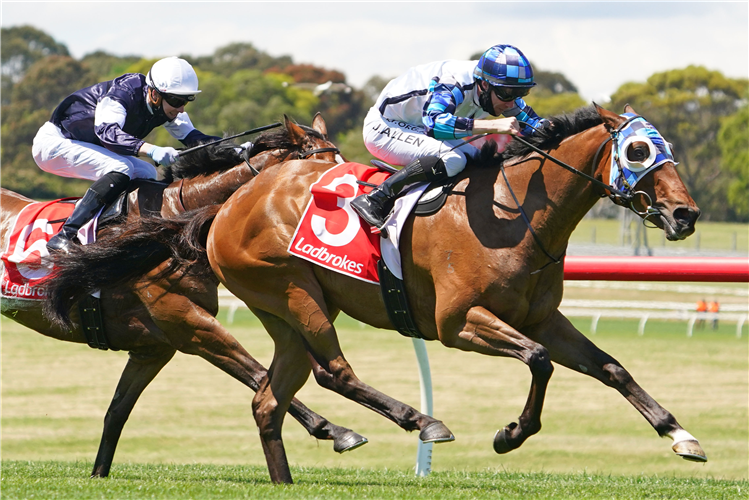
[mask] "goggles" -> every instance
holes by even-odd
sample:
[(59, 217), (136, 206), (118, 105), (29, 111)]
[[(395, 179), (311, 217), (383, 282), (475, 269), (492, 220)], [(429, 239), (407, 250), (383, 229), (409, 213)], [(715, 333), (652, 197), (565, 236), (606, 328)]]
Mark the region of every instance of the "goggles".
[(173, 94), (161, 93), (160, 94), (166, 103), (175, 108), (179, 108), (186, 105), (187, 103), (195, 100), (195, 96), (193, 95), (178, 96)]
[(499, 100), (505, 102), (509, 102), (513, 101), (518, 98), (526, 96), (530, 93), (531, 87), (512, 87), (496, 86), (492, 86), (492, 90)]

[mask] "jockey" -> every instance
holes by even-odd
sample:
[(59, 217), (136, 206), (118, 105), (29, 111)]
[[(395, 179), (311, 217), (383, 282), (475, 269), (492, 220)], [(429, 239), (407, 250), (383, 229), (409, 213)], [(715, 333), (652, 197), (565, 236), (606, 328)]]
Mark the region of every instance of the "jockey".
[(183, 108), (199, 94), (197, 74), (188, 62), (175, 56), (157, 61), (146, 76), (136, 73), (123, 75), (111, 81), (102, 82), (75, 92), (63, 100), (54, 111), (50, 120), (41, 127), (33, 141), (32, 153), (35, 161), (42, 170), (59, 176), (86, 179), (94, 181), (63, 226), (60, 232), (47, 243), (48, 250), (67, 253), (81, 226), (92, 219), (105, 205), (113, 201), (126, 189), (131, 178), (157, 179), (157, 170), (152, 164), (136, 157), (148, 156), (157, 164), (168, 166), (177, 160), (179, 153), (176, 149), (149, 144), (143, 140), (154, 128), (163, 125), (172, 136), (188, 146), (220, 138), (205, 135), (195, 128)]
[[(374, 156), (392, 164), (405, 166), (368, 194), (359, 196), (351, 202), (352, 207), (371, 226), (382, 228), (395, 198), (407, 187), (421, 181), (440, 181), (456, 175), (464, 169), (468, 156), (475, 157), (480, 151), (480, 143), (499, 138), (490, 135), (468, 144), (463, 138), (485, 134), (531, 135), (543, 121), (523, 99), (535, 85), (531, 65), (520, 50), (510, 45), (496, 45), (487, 50), (478, 61), (440, 61), (412, 68), (403, 75), (389, 82), (365, 118), (363, 130), (364, 142), (369, 152)], [(502, 115), (506, 118), (488, 119)]]

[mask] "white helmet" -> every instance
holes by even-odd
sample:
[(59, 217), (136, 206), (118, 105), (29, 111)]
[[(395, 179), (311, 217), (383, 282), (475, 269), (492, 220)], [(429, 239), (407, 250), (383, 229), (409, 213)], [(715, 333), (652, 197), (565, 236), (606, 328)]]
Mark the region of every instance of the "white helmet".
[(186, 60), (176, 57), (169, 57), (157, 61), (152, 67), (147, 76), (147, 84), (156, 89), (162, 94), (166, 94), (186, 96), (191, 96), (201, 92), (198, 88), (198, 78), (192, 66)]

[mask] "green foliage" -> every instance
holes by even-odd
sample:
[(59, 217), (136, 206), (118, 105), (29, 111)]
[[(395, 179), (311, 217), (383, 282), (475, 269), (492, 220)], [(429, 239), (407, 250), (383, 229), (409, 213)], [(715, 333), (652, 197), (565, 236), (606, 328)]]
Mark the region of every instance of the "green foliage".
[(690, 193), (703, 212), (703, 219), (720, 220), (736, 220), (737, 214), (730, 204), (725, 203), (727, 192), (731, 179), (721, 168), (721, 152), (716, 138), (723, 118), (733, 114), (747, 101), (747, 80), (727, 78), (717, 71), (711, 71), (703, 67), (691, 66), (684, 69), (672, 70), (652, 75), (645, 83), (628, 83), (621, 86), (611, 98), (611, 109), (619, 113), (627, 103), (657, 127), (666, 140), (673, 143), (676, 160), (680, 163), (678, 169)]
[(11, 92), (13, 85), (21, 80), (30, 66), (43, 58), (54, 55), (69, 56), (68, 50), (65, 45), (58, 43), (51, 37), (45, 33), (30, 26), (18, 26), (20, 27), (2, 28), (0, 35), (0, 45), (2, 69), (2, 105), (10, 104)]
[(140, 62), (142, 57), (136, 56), (126, 56), (122, 57), (109, 54), (103, 51), (97, 51), (90, 54), (85, 55), (81, 60), (95, 76), (96, 81), (104, 81), (111, 80), (126, 73), (131, 73), (130, 67)]
[(729, 179), (727, 202), (743, 220), (749, 220), (749, 106), (744, 106), (735, 114), (723, 120), (718, 136), (718, 141), (722, 155), (722, 169)]
[(89, 183), (82, 181), (73, 181), (44, 173), (36, 166), (31, 155), (31, 144), (40, 126), (49, 120), (54, 109), (67, 95), (90, 84), (94, 77), (83, 64), (67, 56), (51, 56), (40, 60), (29, 68), (21, 84), (13, 86), (11, 104), (3, 107), (1, 132), (2, 138), (2, 147), (0, 151), (3, 185), (33, 198), (51, 198), (57, 196), (72, 196), (79, 195)]

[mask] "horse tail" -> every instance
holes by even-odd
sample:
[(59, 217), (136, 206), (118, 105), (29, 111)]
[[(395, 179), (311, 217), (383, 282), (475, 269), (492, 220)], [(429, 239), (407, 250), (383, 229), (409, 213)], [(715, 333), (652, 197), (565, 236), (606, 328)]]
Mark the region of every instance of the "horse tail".
[[(64, 328), (71, 328), (70, 311), (73, 305), (86, 294), (99, 290), (110, 289), (142, 280), (142, 287), (179, 272), (182, 277), (195, 276), (216, 280), (210, 268), (205, 247), (208, 231), (221, 205), (212, 205), (167, 218), (157, 216), (141, 218), (101, 232), (100, 236), (95, 243), (83, 246), (75, 246), (68, 255), (55, 255), (55, 269), (46, 282), (47, 292), (43, 307), (45, 316), (53, 323)], [(166, 261), (167, 265), (156, 273), (150, 272)]]

